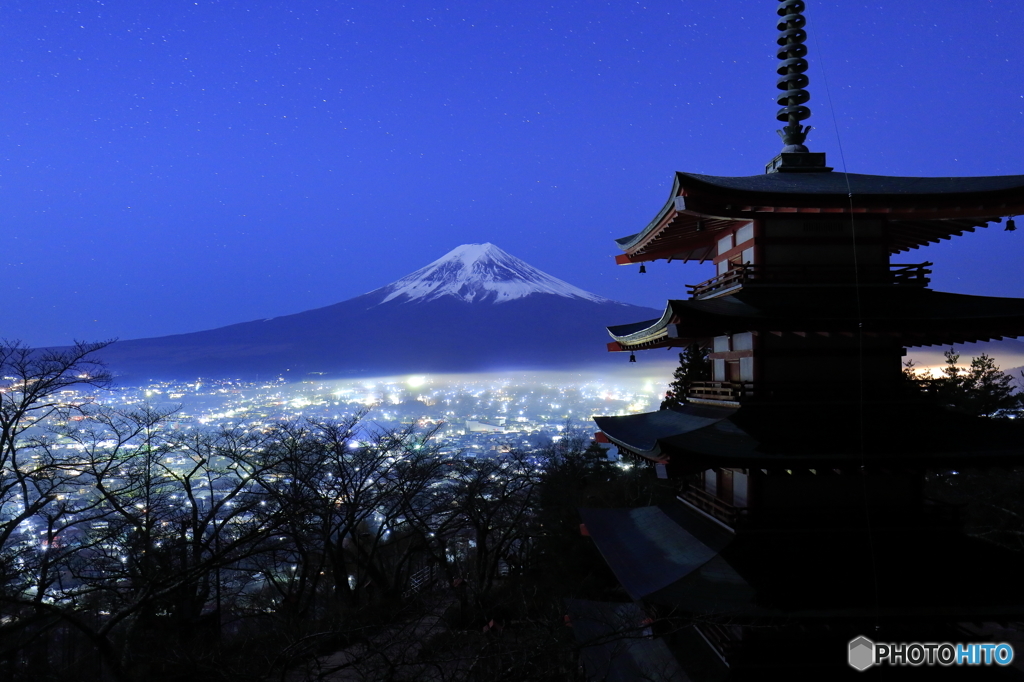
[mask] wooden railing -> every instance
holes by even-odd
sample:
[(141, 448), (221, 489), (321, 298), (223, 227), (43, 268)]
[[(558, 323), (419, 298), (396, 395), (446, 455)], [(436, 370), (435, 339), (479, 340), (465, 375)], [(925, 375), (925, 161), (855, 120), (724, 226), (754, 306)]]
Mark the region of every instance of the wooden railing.
[(930, 282), (930, 276), (933, 272), (930, 268), (934, 263), (928, 262), (909, 265), (890, 265), (890, 275), (894, 284), (926, 287)]
[(687, 395), (690, 399), (705, 400), (726, 401), (737, 402), (754, 394), (754, 382), (703, 381), (690, 383)]
[(769, 381), (696, 381), (689, 384), (685, 394), (687, 399), (696, 402), (710, 401), (724, 403), (787, 401), (803, 402), (808, 401), (846, 402), (860, 399), (861, 394), (870, 395), (872, 402), (900, 402), (932, 399), (943, 384), (941, 379), (908, 380), (898, 376), (872, 381), (840, 380), (817, 381), (797, 379)]
[(698, 509), (708, 514), (731, 528), (735, 528), (737, 523), (746, 513), (746, 508), (740, 508), (725, 502), (714, 495), (700, 488), (688, 486), (681, 491), (681, 498)]
[(752, 278), (754, 266), (742, 266), (739, 268), (727, 271), (701, 283), (694, 285), (685, 285), (690, 291), (691, 298), (698, 298), (726, 289), (741, 285)]
[(932, 262), (926, 262), (921, 264), (848, 267), (824, 265), (765, 266), (761, 265), (743, 265), (695, 285), (686, 285), (692, 298), (702, 298), (750, 282), (761, 282), (781, 284), (852, 284), (858, 282), (866, 284), (875, 284), (879, 283), (923, 287), (929, 285)]

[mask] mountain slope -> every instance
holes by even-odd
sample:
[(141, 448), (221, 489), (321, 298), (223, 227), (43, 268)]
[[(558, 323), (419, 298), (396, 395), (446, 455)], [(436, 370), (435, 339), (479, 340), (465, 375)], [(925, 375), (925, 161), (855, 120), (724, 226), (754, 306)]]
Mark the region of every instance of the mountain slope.
[(658, 317), (661, 311), (611, 301), (577, 288), (540, 271), (492, 245), (463, 245), (431, 264), (387, 286), (337, 304), (282, 317), (248, 322), (196, 333), (119, 342), (104, 351), (103, 356), (124, 381), (205, 377), (246, 377), (283, 374), (296, 379), (313, 372), (336, 376), (365, 376), (419, 372), (457, 372), (523, 368), (569, 368), (624, 361), (621, 355), (607, 353), (605, 326)]

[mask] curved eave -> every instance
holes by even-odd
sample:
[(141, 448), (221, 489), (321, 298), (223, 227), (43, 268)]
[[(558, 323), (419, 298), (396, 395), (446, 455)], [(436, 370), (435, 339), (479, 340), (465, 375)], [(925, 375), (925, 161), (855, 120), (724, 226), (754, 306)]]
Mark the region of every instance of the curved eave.
[(609, 441), (618, 447), (619, 449), (657, 464), (668, 464), (668, 458), (661, 456), (661, 448), (657, 445), (653, 448), (648, 450), (640, 449), (603, 431)]
[(641, 345), (659, 341), (665, 337), (668, 326), (674, 315), (671, 304), (668, 304), (660, 318), (632, 324), (607, 327), (608, 334), (617, 342), (624, 347)]
[(609, 440), (619, 447), (633, 454), (657, 463), (669, 464), (669, 458), (664, 454), (662, 440), (706, 429), (732, 416), (737, 409), (720, 407), (693, 405), (687, 405), (677, 410), (665, 410), (624, 416), (594, 417), (594, 421)]
[(712, 216), (684, 209), (679, 201), (685, 192), (680, 181), (685, 174), (676, 172), (669, 198), (651, 222), (640, 232), (616, 240), (617, 246), (626, 253), (616, 258), (619, 264), (649, 261), (660, 259), (703, 262), (714, 257), (715, 244), (719, 233), (749, 219), (737, 220)]
[(627, 325), (622, 325), (606, 328), (617, 345), (611, 350), (624, 351), (683, 346), (735, 331), (745, 331), (749, 321), (759, 315), (759, 311), (729, 297), (724, 297), (711, 304), (715, 308), (708, 312), (689, 306), (693, 301), (668, 300), (664, 314), (659, 319)]
[(639, 232), (635, 234), (615, 240), (620, 249), (628, 254), (648, 235), (662, 226), (669, 217), (674, 211), (674, 200), (676, 196), (679, 196), (681, 188), (681, 174), (677, 171), (674, 176), (673, 185), (668, 199), (666, 203), (650, 223)]
[[(624, 254), (615, 259), (621, 264), (661, 259), (678, 260), (705, 260), (712, 257), (717, 234), (737, 223), (771, 216), (803, 215), (809, 217), (849, 214), (878, 217), (887, 221), (891, 253), (897, 253), (972, 231), (1008, 216), (1024, 214), (1024, 176), (1001, 176), (966, 178), (909, 178), (836, 173), (780, 173), (743, 177), (719, 177), (677, 172), (668, 202), (642, 231), (615, 241)], [(852, 207), (847, 182), (853, 194)]]
[(632, 324), (609, 327), (607, 329), (614, 342), (607, 345), (610, 352), (624, 352), (688, 346), (706, 341), (718, 334), (706, 332), (711, 327), (703, 326), (699, 327), (678, 325), (678, 316), (673, 306), (673, 301), (669, 301), (661, 318)]

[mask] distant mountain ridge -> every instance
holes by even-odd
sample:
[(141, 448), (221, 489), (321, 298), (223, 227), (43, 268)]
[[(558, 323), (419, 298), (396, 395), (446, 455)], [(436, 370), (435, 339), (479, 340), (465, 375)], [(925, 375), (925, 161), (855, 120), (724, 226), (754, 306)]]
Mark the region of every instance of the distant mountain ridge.
[(186, 334), (117, 342), (100, 354), (124, 384), (166, 379), (219, 378), (281, 375), (297, 380), (311, 373), (337, 377), (368, 376), (426, 372), (460, 372), (515, 369), (571, 369), (624, 361), (623, 355), (608, 353), (605, 327), (659, 317), (662, 311), (613, 301), (578, 288), (537, 269), (491, 244), (468, 244), (457, 247), (438, 260), (386, 286), (336, 304), (299, 313)]

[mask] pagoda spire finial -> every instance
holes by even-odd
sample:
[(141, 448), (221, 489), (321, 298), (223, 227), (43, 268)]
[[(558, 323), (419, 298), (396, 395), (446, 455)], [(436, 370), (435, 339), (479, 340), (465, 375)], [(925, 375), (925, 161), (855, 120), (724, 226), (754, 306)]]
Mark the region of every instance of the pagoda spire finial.
[(782, 60), (777, 70), (780, 77), (777, 82), (777, 87), (784, 92), (777, 96), (777, 103), (783, 107), (777, 114), (777, 119), (788, 124), (781, 130), (777, 131), (785, 145), (783, 152), (792, 153), (806, 153), (805, 139), (811, 128), (803, 126), (800, 122), (810, 117), (812, 111), (804, 105), (811, 97), (805, 88), (810, 83), (806, 72), (809, 66), (806, 58), (807, 48), (804, 44), (808, 35), (804, 29), (806, 21), (802, 13), (805, 8), (804, 0), (781, 0), (777, 11), (779, 18), (777, 25), (779, 32), (777, 57)]
[(804, 0), (779, 0), (777, 29), (779, 30), (777, 56), (781, 61), (777, 70), (778, 75), (777, 88), (783, 91), (777, 98), (777, 103), (782, 107), (777, 113), (776, 119), (786, 124), (778, 133), (784, 144), (782, 152), (765, 167), (767, 172), (812, 172), (831, 171), (825, 164), (825, 155), (821, 153), (812, 154), (805, 145), (806, 137), (812, 128), (800, 123), (811, 116), (811, 111), (805, 104), (810, 100), (810, 94), (805, 88), (809, 84), (807, 55), (804, 9)]

